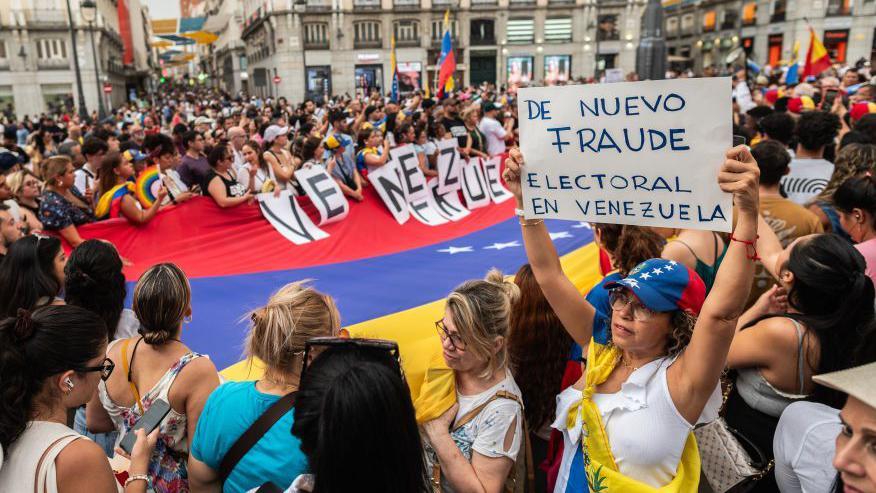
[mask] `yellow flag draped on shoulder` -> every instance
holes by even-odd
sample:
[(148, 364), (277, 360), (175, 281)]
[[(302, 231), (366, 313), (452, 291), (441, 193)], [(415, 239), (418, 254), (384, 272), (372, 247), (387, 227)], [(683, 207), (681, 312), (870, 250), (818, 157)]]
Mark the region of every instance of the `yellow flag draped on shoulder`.
[(598, 408), (592, 399), (596, 387), (607, 379), (620, 360), (621, 351), (612, 345), (601, 345), (591, 339), (588, 352), (585, 374), (585, 387), (582, 393), (582, 400), (571, 408), (566, 421), (575, 427), (578, 414), (582, 416), (582, 439), (583, 455), (589, 491), (593, 493), (603, 492), (608, 493), (622, 492), (627, 493), (697, 493), (700, 474), (700, 461), (698, 449), (692, 431), (688, 436), (674, 479), (668, 484), (660, 488), (655, 488), (620, 473), (612, 453), (610, 443)]

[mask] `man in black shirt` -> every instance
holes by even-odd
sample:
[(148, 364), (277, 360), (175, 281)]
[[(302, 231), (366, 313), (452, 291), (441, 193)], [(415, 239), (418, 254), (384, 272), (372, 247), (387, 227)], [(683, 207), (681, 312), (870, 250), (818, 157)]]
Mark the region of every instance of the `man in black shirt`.
[(454, 98), (450, 97), (443, 101), (444, 113), (443, 123), (446, 129), (453, 137), (457, 138), (459, 148), (463, 148), (467, 145), (468, 132), (463, 121), (459, 118), (458, 111), (458, 101)]

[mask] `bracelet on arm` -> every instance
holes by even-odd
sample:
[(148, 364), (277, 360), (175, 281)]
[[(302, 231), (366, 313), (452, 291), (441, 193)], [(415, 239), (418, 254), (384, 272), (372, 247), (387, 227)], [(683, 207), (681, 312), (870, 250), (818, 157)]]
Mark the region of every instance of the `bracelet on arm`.
[(749, 260), (756, 261), (762, 260), (757, 254), (756, 247), (756, 240), (760, 237), (756, 235), (755, 240), (742, 240), (738, 239), (731, 235), (730, 240), (744, 244), (746, 247), (746, 256)]
[(535, 226), (543, 223), (545, 221), (542, 219), (530, 219), (528, 220), (521, 217), (519, 221), (519, 224), (524, 227), (531, 226)]
[(131, 483), (135, 481), (141, 481), (139, 480), (145, 481), (147, 485), (147, 490), (150, 483), (148, 475), (144, 474), (137, 474), (135, 475), (130, 475), (126, 480), (124, 485), (125, 489)]

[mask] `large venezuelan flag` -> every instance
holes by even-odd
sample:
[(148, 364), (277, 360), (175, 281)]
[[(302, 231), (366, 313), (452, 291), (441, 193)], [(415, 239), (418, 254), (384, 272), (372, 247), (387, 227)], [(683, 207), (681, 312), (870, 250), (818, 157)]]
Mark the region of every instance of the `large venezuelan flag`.
[[(482, 277), (490, 267), (498, 267), (511, 276), (526, 259), (512, 201), (477, 209), (461, 221), (432, 228), (412, 220), (404, 225), (398, 225), (370, 187), (364, 202), (352, 204), (346, 220), (323, 227), (331, 235), (326, 239), (297, 247), (285, 239), (266, 222), (255, 204), (220, 210), (209, 198), (197, 198), (162, 212), (146, 225), (131, 228), (123, 219), (98, 222), (79, 228), (83, 237), (108, 239), (117, 245), (122, 255), (133, 262), (124, 273), (132, 284), (142, 272), (157, 262), (176, 262), (190, 277), (193, 294), (193, 320), (183, 329), (182, 340), (194, 350), (208, 355), (228, 379), (257, 379), (261, 373), (258, 365), (242, 361), (243, 343), (248, 327), (244, 319), (247, 311), (264, 304), (272, 292), (288, 282), (312, 278), (314, 287), (335, 297), (345, 326), (353, 336), (393, 339), (399, 343), (408, 381), (415, 399), (427, 368), (440, 354), (440, 343), (433, 325), (443, 314), (443, 299), (459, 282)], [(599, 280), (598, 255), (589, 227), (580, 223), (548, 221), (548, 226), (567, 271), (579, 288), (587, 289)], [(308, 215), (316, 216), (311, 203), (301, 202)]]

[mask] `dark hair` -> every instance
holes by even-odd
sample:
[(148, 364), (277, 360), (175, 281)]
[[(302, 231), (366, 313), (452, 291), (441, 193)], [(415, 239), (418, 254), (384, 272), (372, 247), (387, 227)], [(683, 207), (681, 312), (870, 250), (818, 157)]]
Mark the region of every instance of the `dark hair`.
[(316, 158), (320, 158), (323, 156), (315, 156), (315, 152), (321, 144), (321, 139), (314, 137), (310, 136), (305, 138), (302, 147), (302, 157), (305, 161)]
[(80, 244), (71, 254), (65, 267), (65, 303), (88, 309), (100, 316), (106, 325), (109, 341), (114, 339), (124, 305), (126, 294), (125, 278), (122, 271), (123, 264), (117, 251), (112, 245), (100, 240), (91, 239)]
[(122, 164), (122, 157), (120, 153), (115, 151), (107, 153), (102, 159), (98, 175), (98, 187), (97, 194), (104, 194), (115, 186), (118, 177), (113, 171)]
[(201, 136), (201, 133), (191, 130), (183, 133), (181, 142), (185, 149), (188, 150), (197, 137)]
[(114, 131), (110, 131), (102, 128), (98, 128), (100, 129), (95, 130), (92, 135), (97, 138), (104, 142), (108, 142), (110, 138), (114, 138), (118, 139), (118, 137)]
[(107, 143), (103, 140), (96, 137), (93, 136), (86, 138), (81, 148), (81, 152), (86, 158), (91, 155), (95, 155), (103, 152), (103, 153), (107, 152), (109, 148)]
[(765, 140), (757, 144), (751, 149), (751, 153), (757, 163), (760, 170), (760, 184), (768, 186), (773, 186), (778, 184), (783, 176), (787, 173), (789, 164), (791, 159), (786, 147), (777, 141), (771, 140)]
[(0, 318), (14, 316), (19, 308), (31, 310), (40, 302), (47, 298), (49, 303), (57, 296), (61, 288), (60, 282), (54, 274), (54, 260), (61, 248), (61, 241), (55, 237), (30, 235), (15, 241), (8, 249), (7, 254), (0, 266)]
[(511, 370), (523, 396), (525, 415), (527, 422), (532, 429), (539, 429), (546, 423), (552, 421), (556, 410), (556, 395), (560, 393), (563, 377), (573, 342), (543, 294), (529, 264), (525, 264), (517, 272), (514, 281), (520, 289), (520, 297), (511, 312), (508, 345)]
[(365, 149), (367, 141), (370, 137), (374, 130), (373, 128), (367, 128), (360, 130), (357, 136), (357, 149)]
[(599, 232), (602, 246), (613, 258), (613, 267), (617, 269), (622, 276), (626, 276), (633, 268), (648, 259), (660, 257), (666, 242), (664, 238), (649, 228), (645, 227), (604, 223), (593, 223), (592, 227)]
[[(301, 440), (301, 450), (308, 459), (310, 470), (315, 476), (314, 493), (345, 493), (359, 489), (365, 484), (372, 485), (371, 490), (389, 493), (425, 493), (431, 491), (421, 440), (409, 391), (393, 358), (385, 351), (351, 347), (330, 347), (317, 357), (304, 375), (297, 395), (292, 433)], [(338, 464), (345, 464), (344, 474), (337, 474)]]
[(839, 146), (839, 150), (841, 150), (848, 145), (853, 144), (872, 144), (874, 143), (870, 136), (858, 130), (851, 130), (843, 135), (843, 136), (840, 140)]
[(180, 268), (171, 263), (164, 263), (155, 265), (142, 274), (137, 283), (134, 290), (132, 307), (141, 325), (140, 331), (146, 343), (152, 345), (162, 345), (177, 334), (191, 304), (191, 291), (187, 278)]
[(247, 146), (253, 149), (257, 156), (258, 160), (259, 167), (264, 170), (267, 170), (269, 165), (267, 163), (264, 157), (264, 151), (258, 142), (254, 140), (247, 140), (242, 146)]
[(858, 208), (867, 212), (876, 218), (876, 178), (869, 176), (858, 178), (852, 177), (841, 184), (834, 194), (833, 199), (833, 203), (837, 209), (845, 213), (851, 213), (853, 209)]
[[(857, 364), (853, 356), (874, 320), (874, 284), (866, 274), (865, 257), (846, 240), (835, 234), (820, 234), (797, 243), (791, 251), (788, 263), (780, 268), (794, 274), (794, 282), (788, 294), (788, 304), (796, 312), (783, 315), (803, 323), (808, 329), (804, 337), (815, 336), (819, 343), (819, 365), (810, 364), (816, 375), (851, 368)], [(836, 408), (842, 407), (846, 394), (821, 386), (817, 386), (809, 399)], [(750, 326), (772, 315), (765, 315), (746, 325)]]
[(228, 149), (226, 145), (221, 142), (210, 149), (207, 157), (208, 163), (213, 169), (218, 165), (220, 161), (224, 160), (228, 154)]
[(411, 123), (406, 122), (399, 125), (393, 133), (397, 136), (396, 141), (397, 144), (400, 144), (403, 137), (412, 127)]
[(794, 134), (795, 126), (795, 122), (793, 117), (787, 113), (781, 112), (769, 114), (760, 120), (758, 124), (760, 129), (769, 139), (778, 141), (788, 147)]
[(805, 149), (812, 151), (816, 151), (824, 147), (833, 142), (839, 131), (841, 124), (838, 116), (834, 114), (821, 111), (808, 111), (801, 114), (797, 122), (795, 133), (799, 144)]
[(854, 130), (862, 133), (868, 136), (870, 140), (870, 143), (876, 143), (876, 114), (872, 113), (869, 113), (860, 118), (854, 125)]
[(159, 133), (154, 134), (149, 134), (144, 138), (143, 147), (145, 151), (149, 154), (151, 159), (156, 160), (162, 156), (167, 155), (175, 155), (178, 151), (172, 140), (169, 136)]
[(6, 450), (21, 436), (32, 416), (39, 399), (51, 399), (53, 395), (41, 396), (45, 380), (54, 375), (77, 368), (87, 366), (88, 362), (100, 355), (107, 338), (104, 323), (96, 314), (82, 308), (70, 305), (53, 305), (40, 308), (31, 313), (22, 309), (13, 316), (7, 317), (0, 322), (0, 446)]

